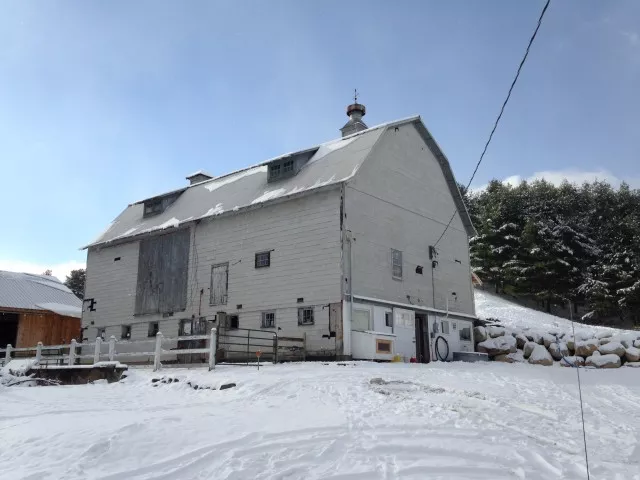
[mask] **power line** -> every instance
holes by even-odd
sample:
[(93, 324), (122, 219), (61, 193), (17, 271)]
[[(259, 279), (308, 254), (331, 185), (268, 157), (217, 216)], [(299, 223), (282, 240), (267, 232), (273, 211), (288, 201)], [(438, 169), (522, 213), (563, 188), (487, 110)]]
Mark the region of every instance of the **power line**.
[[(474, 179), (479, 167), (483, 160), (495, 132), (504, 112), (506, 106), (509, 101), (510, 97), (518, 79), (522, 69), (527, 59), (532, 44), (536, 37), (541, 25), (544, 16), (551, 1), (547, 0), (545, 5), (542, 10), (535, 29), (530, 39), (523, 57), (519, 65), (515, 76), (508, 91), (508, 93), (503, 103), (483, 150), (470, 179), (466, 187), (468, 189)], [(434, 245), (434, 249), (442, 239), (455, 217), (456, 211), (454, 211), (444, 230)]]

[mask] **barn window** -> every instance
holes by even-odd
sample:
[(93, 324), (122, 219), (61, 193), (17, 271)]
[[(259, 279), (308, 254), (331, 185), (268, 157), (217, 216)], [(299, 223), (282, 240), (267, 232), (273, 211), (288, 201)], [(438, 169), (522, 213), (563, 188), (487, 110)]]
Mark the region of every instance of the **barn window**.
[(370, 310), (366, 309), (354, 309), (353, 312), (352, 329), (358, 331), (365, 331), (370, 330)]
[(275, 326), (275, 312), (271, 311), (272, 312), (262, 312), (262, 318), (261, 327), (264, 328), (274, 328)]
[(388, 327), (393, 328), (393, 316), (392, 312), (385, 312), (385, 326)]
[(442, 333), (445, 334), (450, 334), (449, 321), (444, 320), (440, 323), (442, 323)]
[(150, 322), (148, 328), (148, 337), (155, 337), (159, 331), (159, 322)]
[(392, 263), (392, 275), (394, 279), (402, 279), (403, 274), (403, 270), (402, 251), (391, 249)]
[(131, 337), (131, 332), (132, 328), (131, 325), (122, 325), (121, 330), (121, 339), (126, 340), (130, 339)]
[(185, 310), (186, 306), (190, 230), (185, 229), (172, 233), (143, 239), (140, 243), (135, 311), (136, 315), (159, 313), (166, 314)]
[(270, 265), (270, 251), (265, 251), (267, 252), (259, 252), (255, 254), (255, 268), (260, 268), (269, 267)]
[(172, 205), (182, 192), (181, 191), (176, 193), (171, 194), (160, 197), (156, 197), (149, 199), (144, 202), (143, 218), (151, 217), (159, 214), (163, 212), (171, 205)]
[(229, 329), (238, 329), (239, 327), (239, 316), (237, 315), (231, 315), (230, 317), (229, 315), (229, 320), (228, 325), (229, 323)]
[(298, 309), (298, 325), (314, 325), (314, 311), (312, 307), (304, 307)]
[(218, 264), (212, 266), (211, 283), (210, 304), (215, 305), (226, 304), (228, 295), (228, 274), (229, 264), (227, 263)]
[(101, 339), (104, 340), (106, 335), (106, 328), (102, 327), (97, 329), (97, 333), (96, 337)]
[(460, 340), (465, 341), (471, 341), (471, 328), (469, 327), (464, 327), (466, 328), (461, 328), (459, 331)]
[(273, 164), (269, 165), (268, 170), (268, 180), (275, 180), (279, 178), (280, 177), (281, 169), (281, 165), (278, 163)]

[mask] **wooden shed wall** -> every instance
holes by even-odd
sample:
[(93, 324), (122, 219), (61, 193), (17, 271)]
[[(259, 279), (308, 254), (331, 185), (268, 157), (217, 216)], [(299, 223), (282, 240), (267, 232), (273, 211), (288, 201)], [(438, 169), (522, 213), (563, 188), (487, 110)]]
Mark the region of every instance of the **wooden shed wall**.
[(26, 312), (20, 314), (17, 337), (17, 347), (31, 347), (36, 345), (39, 341), (46, 345), (52, 345), (68, 343), (74, 338), (79, 338), (81, 326), (81, 319), (72, 317), (63, 316), (50, 312)]

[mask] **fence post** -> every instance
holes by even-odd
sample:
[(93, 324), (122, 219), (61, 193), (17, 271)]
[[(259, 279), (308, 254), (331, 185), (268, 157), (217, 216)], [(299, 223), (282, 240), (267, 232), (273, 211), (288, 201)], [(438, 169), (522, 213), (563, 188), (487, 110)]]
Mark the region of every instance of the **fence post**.
[(278, 359), (278, 338), (277, 333), (274, 333), (273, 338), (273, 363), (277, 365)]
[(6, 347), (5, 357), (6, 363), (10, 362), (11, 360), (11, 356), (12, 348), (13, 348), (11, 344), (7, 344)]
[(42, 356), (42, 350), (43, 344), (42, 342), (38, 342), (37, 344), (36, 353), (36, 363), (39, 364), (41, 360)]
[(70, 345), (69, 350), (68, 365), (72, 367), (75, 363), (76, 351), (76, 340), (72, 338)]
[(108, 357), (110, 362), (113, 362), (115, 358), (115, 348), (116, 340), (115, 336), (111, 335), (109, 342), (109, 348)]
[(250, 330), (247, 330), (247, 336), (248, 334), (247, 343), (247, 366), (249, 365), (250, 361)]
[(155, 371), (159, 370), (161, 365), (162, 343), (162, 338), (163, 336), (161, 332), (156, 333), (156, 342), (154, 358), (154, 371)]
[(96, 339), (94, 353), (94, 358), (93, 363), (95, 364), (100, 362), (100, 358), (101, 350), (102, 339), (101, 337), (97, 337)]
[(215, 369), (216, 357), (217, 350), (216, 346), (217, 342), (217, 332), (215, 327), (211, 329), (210, 339), (209, 362), (209, 371)]
[(303, 335), (303, 361), (306, 361), (307, 340), (306, 336), (306, 332), (304, 332)]

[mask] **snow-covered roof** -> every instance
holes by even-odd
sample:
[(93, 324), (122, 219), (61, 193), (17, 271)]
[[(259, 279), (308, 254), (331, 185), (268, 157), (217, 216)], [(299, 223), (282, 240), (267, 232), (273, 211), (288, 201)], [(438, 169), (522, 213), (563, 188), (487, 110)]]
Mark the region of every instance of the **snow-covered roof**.
[(64, 285), (56, 277), (23, 273), (0, 271), (0, 308), (11, 309), (22, 309), (52, 311), (61, 315), (81, 318), (82, 302)]
[[(93, 241), (83, 248), (94, 246), (180, 225), (204, 218), (208, 218), (249, 208), (277, 199), (308, 193), (323, 187), (343, 183), (354, 177), (378, 140), (387, 128), (409, 123), (414, 123), (442, 167), (469, 235), (475, 234), (447, 159), (429, 133), (418, 115), (401, 120), (382, 124), (311, 148), (273, 158), (251, 167), (193, 184), (161, 195), (179, 194), (178, 199), (163, 212), (152, 217), (143, 218), (144, 200), (130, 205)], [(267, 183), (268, 164), (276, 160), (315, 150), (313, 156), (295, 176), (275, 182)]]

